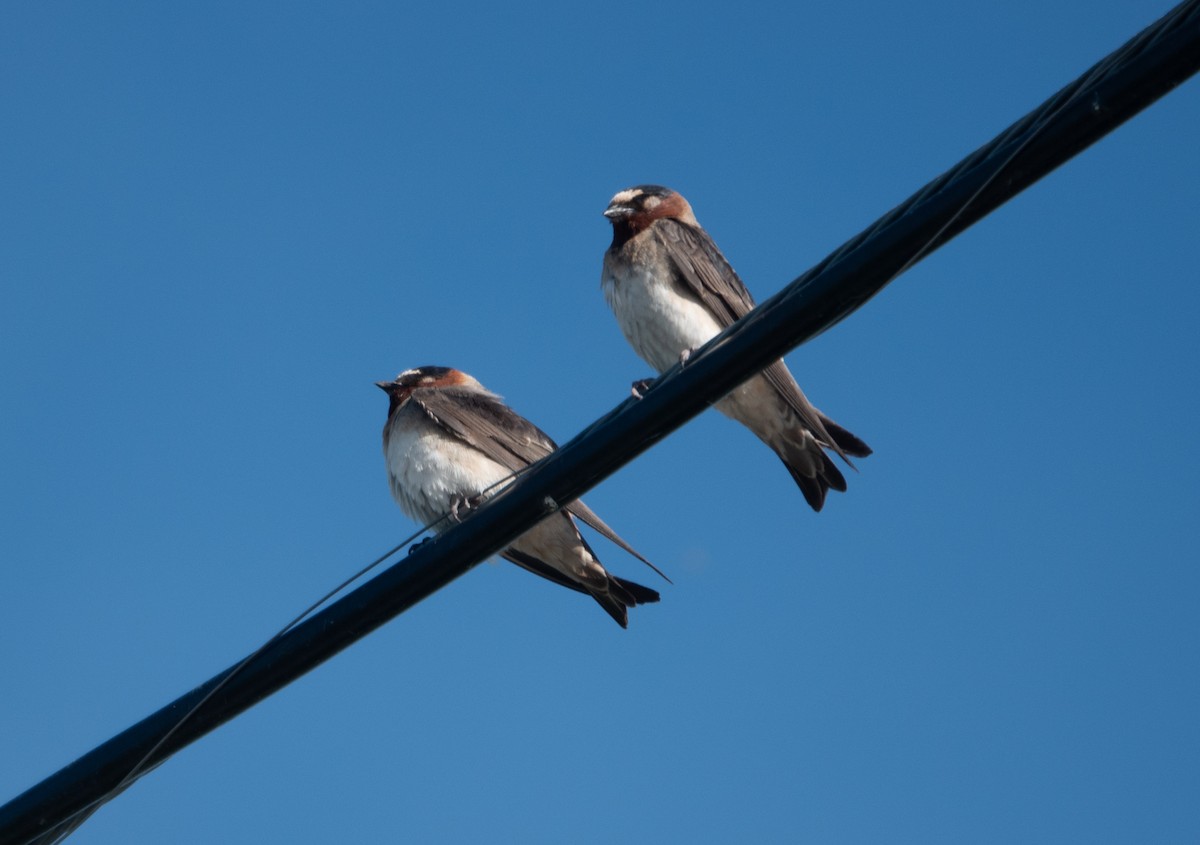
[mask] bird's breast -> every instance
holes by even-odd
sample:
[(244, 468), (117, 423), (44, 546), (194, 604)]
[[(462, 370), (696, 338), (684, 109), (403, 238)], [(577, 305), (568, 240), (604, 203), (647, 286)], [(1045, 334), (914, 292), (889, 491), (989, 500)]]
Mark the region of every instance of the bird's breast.
[(643, 262), (615, 259), (606, 260), (602, 281), (603, 292), (625, 336), (638, 355), (660, 373), (678, 363), (681, 352), (698, 347), (720, 332), (720, 327), (713, 315), (673, 277), (673, 272), (662, 262)]
[(480, 494), (509, 474), (507, 469), (430, 421), (399, 418), (393, 421), (386, 440), (385, 455), (392, 496), (409, 517), (423, 524), (428, 524), (446, 514), (454, 497), (468, 498)]

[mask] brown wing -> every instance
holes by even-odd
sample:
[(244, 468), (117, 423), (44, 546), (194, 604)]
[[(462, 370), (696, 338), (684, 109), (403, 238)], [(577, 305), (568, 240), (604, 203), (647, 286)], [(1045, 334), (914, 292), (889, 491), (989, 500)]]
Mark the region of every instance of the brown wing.
[[(751, 294), (709, 235), (704, 230), (672, 218), (664, 218), (655, 222), (653, 228), (666, 247), (666, 252), (677, 274), (687, 288), (715, 317), (724, 330), (756, 307)], [(763, 369), (763, 374), (796, 415), (822, 443), (850, 463), (845, 453), (827, 430), (820, 414), (804, 395), (781, 359)]]
[(556, 449), (556, 445), (544, 432), (509, 408), (496, 395), (452, 387), (431, 389), (417, 389), (412, 392), (411, 400), (419, 404), (428, 415), (450, 433), (482, 452), (511, 471), (517, 471), (540, 459)]
[[(447, 388), (414, 390), (411, 397), (430, 417), (450, 433), (464, 441), (511, 471), (517, 472), (556, 450), (557, 446), (546, 433), (507, 406), (494, 394), (449, 387)], [(635, 550), (579, 499), (566, 505), (564, 509), (580, 519), (603, 536), (651, 568), (669, 582), (663, 573)]]
[(723, 329), (754, 309), (755, 303), (750, 293), (713, 241), (704, 230), (672, 218), (664, 218), (655, 222), (652, 228), (666, 247), (666, 253), (680, 277), (685, 283), (689, 291), (699, 299), (717, 319)]

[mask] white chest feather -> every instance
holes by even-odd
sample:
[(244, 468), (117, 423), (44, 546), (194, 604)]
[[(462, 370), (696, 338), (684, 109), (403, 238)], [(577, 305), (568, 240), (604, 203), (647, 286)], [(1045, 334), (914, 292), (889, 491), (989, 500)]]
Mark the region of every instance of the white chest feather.
[[(474, 448), (447, 434), (427, 419), (410, 412), (393, 421), (385, 447), (385, 456), (390, 485), (393, 496), (401, 508), (409, 517), (422, 524), (428, 524), (448, 513), (453, 497), (468, 498), (479, 494), (508, 475), (508, 470)], [(450, 526), (440, 525), (439, 530), (445, 530)]]
[(625, 336), (637, 354), (660, 373), (678, 363), (681, 353), (701, 345), (719, 332), (721, 327), (711, 313), (693, 297), (678, 290), (664, 274), (652, 272), (636, 265), (627, 269), (614, 270), (607, 263), (601, 279), (603, 292)]

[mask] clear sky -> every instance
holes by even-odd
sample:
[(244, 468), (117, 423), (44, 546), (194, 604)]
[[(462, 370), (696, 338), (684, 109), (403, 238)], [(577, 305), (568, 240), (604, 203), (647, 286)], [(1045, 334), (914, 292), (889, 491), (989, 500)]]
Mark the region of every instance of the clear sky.
[[(6, 8), (0, 40), (0, 551), (7, 575), (0, 624), (0, 800), (6, 800), (243, 656), (314, 598), (414, 530), (388, 494), (379, 442), (387, 401), (372, 383), (421, 363), (470, 371), (561, 442), (616, 405), (648, 370), (625, 344), (598, 287), (608, 198), (627, 185), (654, 181), (680, 190), (755, 294), (763, 299), (1161, 15), (1167, 2), (732, 4), (272, 4), (208, 3), (21, 3)], [(430, 842), (1179, 842), (1200, 840), (1200, 579), (1193, 530), (1200, 501), (1197, 240), (1200, 229), (1200, 84), (1193, 80), (903, 276), (852, 318), (787, 357), (813, 402), (875, 447), (819, 516), (811, 512), (775, 457), (739, 426), (710, 411), (594, 490), (586, 501), (675, 581), (622, 632), (594, 603), (502, 563), (484, 565), (301, 680), (176, 756), (94, 817), (73, 843)], [(614, 573), (659, 585), (637, 561), (597, 538), (596, 549)]]

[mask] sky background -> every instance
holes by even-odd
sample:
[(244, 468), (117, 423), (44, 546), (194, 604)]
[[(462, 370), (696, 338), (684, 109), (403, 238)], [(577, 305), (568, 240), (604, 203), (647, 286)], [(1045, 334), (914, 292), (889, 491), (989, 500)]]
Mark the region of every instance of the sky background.
[[(248, 653), (315, 598), (414, 530), (388, 493), (379, 442), (387, 401), (372, 383), (421, 364), (467, 370), (562, 442), (612, 408), (648, 370), (625, 344), (598, 286), (611, 228), (600, 214), (615, 191), (645, 181), (676, 187), (761, 301), (1166, 12), (1166, 2), (991, 3), (472, 5), (206, 3), (11, 3), (0, 32), (0, 554), (7, 574), (0, 615), (0, 800), (7, 800)], [(810, 511), (777, 459), (743, 428), (709, 411), (592, 491), (586, 501), (676, 583), (668, 585), (609, 543), (594, 544), (612, 572), (662, 589), (662, 604), (635, 609), (624, 632), (590, 601), (503, 563), (484, 565), (172, 759), (93, 817), (71, 842), (945, 842), (1176, 842), (1200, 840), (1200, 574), (1196, 553), (1200, 199), (1200, 85), (1194, 79), (904, 275), (859, 312), (786, 359), (813, 402), (876, 449), (819, 516)]]

